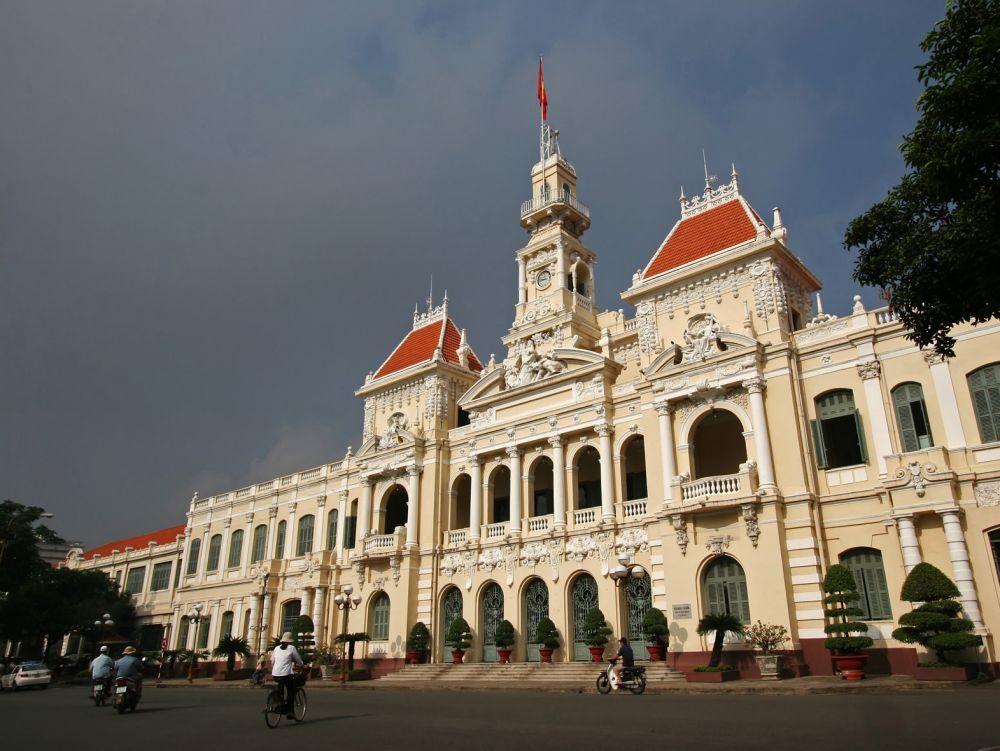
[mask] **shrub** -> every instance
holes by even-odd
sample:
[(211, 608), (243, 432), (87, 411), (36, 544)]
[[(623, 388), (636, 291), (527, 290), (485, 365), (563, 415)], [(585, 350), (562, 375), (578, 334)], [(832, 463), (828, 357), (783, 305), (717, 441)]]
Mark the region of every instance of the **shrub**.
[(553, 621), (547, 617), (542, 617), (539, 621), (536, 627), (536, 641), (544, 647), (548, 649), (559, 649), (560, 641), (557, 629)]
[(409, 650), (422, 652), (427, 650), (430, 640), (430, 634), (428, 628), (422, 621), (418, 621), (412, 626), (408, 636), (406, 645)]
[(910, 612), (904, 614), (899, 618), (900, 627), (893, 631), (893, 638), (905, 643), (917, 643), (934, 652), (938, 662), (952, 664), (946, 653), (982, 645), (981, 636), (969, 633), (975, 627), (972, 622), (959, 616), (963, 606), (954, 599), (961, 595), (954, 583), (936, 567), (927, 563), (919, 563), (909, 574), (903, 584), (901, 598), (912, 603), (923, 603)]
[(735, 670), (734, 667), (724, 663), (722, 663), (715, 666), (696, 666), (693, 670), (693, 672), (723, 672)]
[(708, 668), (717, 668), (720, 663), (724, 639), (727, 633), (742, 636), (743, 632), (743, 622), (738, 618), (730, 614), (710, 614), (699, 619), (696, 629), (696, 633), (703, 636), (713, 632), (715, 635)]
[(508, 649), (512, 647), (516, 641), (514, 625), (508, 620), (503, 620), (497, 627), (495, 633), (495, 642), (498, 649)]
[(655, 644), (666, 645), (666, 638), (669, 634), (669, 629), (667, 620), (662, 611), (657, 608), (652, 608), (646, 612), (641, 625), (642, 633), (647, 640)]
[(864, 613), (854, 604), (861, 598), (854, 577), (848, 568), (840, 564), (836, 564), (830, 567), (824, 579), (823, 588), (826, 593), (824, 615), (833, 621), (823, 628), (829, 636), (824, 641), (824, 648), (840, 654), (858, 654), (864, 649), (873, 645), (871, 637), (851, 634), (866, 634), (868, 629), (866, 623), (851, 619)]
[(217, 646), (212, 653), (212, 657), (222, 658), (226, 658), (226, 668), (227, 672), (233, 672), (235, 665), (235, 661), (237, 657), (250, 658), (252, 655), (249, 644), (245, 638), (231, 635), (224, 635), (220, 640)]
[(748, 642), (762, 651), (765, 655), (769, 655), (774, 650), (788, 640), (788, 630), (782, 625), (764, 624), (759, 619), (755, 624), (744, 626), (744, 634)]
[(608, 625), (602, 611), (598, 608), (591, 608), (586, 615), (583, 627), (584, 640), (587, 645), (593, 647), (603, 647), (608, 643), (612, 630)]
[(464, 650), (470, 647), (472, 638), (470, 626), (464, 618), (459, 615), (449, 626), (446, 636), (446, 643), (451, 646), (454, 650)]

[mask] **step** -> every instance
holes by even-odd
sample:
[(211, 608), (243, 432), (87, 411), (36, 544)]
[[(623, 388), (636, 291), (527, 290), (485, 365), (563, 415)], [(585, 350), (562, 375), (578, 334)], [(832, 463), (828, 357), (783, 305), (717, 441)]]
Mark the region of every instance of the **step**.
[[(457, 665), (443, 663), (409, 666), (381, 678), (385, 682), (414, 682), (427, 681), (467, 683), (489, 682), (542, 683), (589, 683), (595, 680), (599, 670), (594, 663), (580, 663), (547, 664), (535, 663), (513, 663), (505, 665), (490, 663), (476, 663)], [(656, 666), (647, 665), (647, 682), (654, 683), (684, 681), (684, 673), (661, 664)]]

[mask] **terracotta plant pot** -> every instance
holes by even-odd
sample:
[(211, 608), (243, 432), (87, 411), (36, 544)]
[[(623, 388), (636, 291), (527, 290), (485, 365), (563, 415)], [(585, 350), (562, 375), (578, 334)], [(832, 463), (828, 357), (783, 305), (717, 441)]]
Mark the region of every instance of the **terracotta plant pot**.
[(464, 650), (452, 650), (451, 654), (452, 656), (452, 664), (458, 665), (463, 663)]
[(539, 648), (540, 663), (552, 663), (552, 657), (554, 649), (544, 647)]
[(664, 645), (660, 644), (649, 644), (645, 646), (650, 660), (655, 662), (658, 661), (665, 661), (666, 651)]
[(513, 650), (509, 648), (498, 648), (498, 655), (500, 664), (510, 664), (510, 656)]
[(697, 683), (717, 683), (740, 679), (740, 675), (739, 670), (733, 670), (702, 672), (690, 672), (685, 674), (686, 682)]
[(420, 652), (415, 650), (411, 650), (406, 652), (407, 664), (413, 665), (419, 664), (420, 660)]
[(592, 662), (604, 662), (604, 656), (605, 646), (590, 646), (589, 649), (591, 656)]
[(851, 681), (859, 681), (863, 679), (865, 675), (864, 668), (868, 658), (866, 653), (842, 655), (833, 655), (831, 658), (836, 669), (840, 672), (843, 679)]

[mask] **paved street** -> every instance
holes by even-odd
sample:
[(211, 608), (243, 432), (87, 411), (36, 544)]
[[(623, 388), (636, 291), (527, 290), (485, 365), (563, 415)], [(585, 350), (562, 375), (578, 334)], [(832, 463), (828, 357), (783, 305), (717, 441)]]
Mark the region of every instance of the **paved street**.
[(303, 748), (386, 749), (499, 749), (521, 751), (532, 748), (633, 750), (638, 749), (717, 750), (796, 749), (842, 751), (846, 748), (886, 751), (971, 751), (1000, 746), (1000, 724), (995, 713), (1000, 703), (1000, 686), (992, 685), (894, 695), (688, 695), (602, 696), (594, 694), (322, 689), (309, 690), (309, 714), (305, 723), (266, 728), (261, 712), (266, 691), (243, 688), (146, 688), (143, 703), (134, 715), (119, 716), (110, 708), (96, 708), (88, 701), (86, 687), (56, 687), (46, 691), (0, 692), (0, 717), (4, 718), (4, 748), (138, 748), (144, 751), (186, 751), (202, 744), (240, 749), (271, 749), (287, 743)]

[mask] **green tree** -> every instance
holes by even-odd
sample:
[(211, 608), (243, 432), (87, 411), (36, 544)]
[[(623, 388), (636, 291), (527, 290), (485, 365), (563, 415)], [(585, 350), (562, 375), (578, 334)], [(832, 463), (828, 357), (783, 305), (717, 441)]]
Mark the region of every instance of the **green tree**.
[(364, 632), (357, 632), (344, 635), (344, 634), (338, 635), (335, 640), (335, 644), (346, 644), (347, 657), (348, 663), (348, 670), (354, 670), (355, 648), (357, 642), (366, 642), (370, 640), (370, 636)]
[(664, 645), (669, 634), (669, 629), (668, 622), (664, 614), (660, 609), (653, 607), (648, 610), (644, 616), (641, 626), (642, 632), (645, 638), (653, 644)]
[(66, 542), (49, 528), (42, 524), (36, 524), (41, 518), (52, 516), (39, 507), (23, 505), (10, 500), (4, 500), (0, 505), (0, 598), (21, 586), (34, 574), (48, 567), (39, 554), (38, 547), (39, 542), (54, 543)]
[(944, 663), (949, 662), (946, 653), (982, 645), (982, 637), (970, 633), (975, 626), (972, 622), (959, 616), (963, 606), (954, 599), (960, 596), (960, 592), (952, 581), (936, 567), (927, 563), (920, 563), (915, 566), (905, 580), (902, 588), (901, 599), (914, 603), (922, 603), (910, 612), (904, 614), (899, 618), (900, 627), (893, 631), (893, 638), (905, 643), (917, 643), (935, 652), (938, 661)]
[(582, 630), (584, 636), (584, 640), (587, 645), (593, 647), (603, 647), (608, 643), (612, 630), (608, 625), (605, 617), (603, 613), (600, 609), (595, 607), (590, 609), (586, 614)]
[(941, 354), (952, 356), (954, 343), (949, 330), (964, 321), (980, 322), (1000, 315), (1000, 266), (996, 262), (1000, 254), (1000, 75), (1000, 0), (950, 0), (944, 17), (923, 40), (921, 47), (929, 59), (917, 68), (918, 78), (925, 88), (916, 103), (920, 116), (914, 131), (904, 138), (901, 150), (908, 170), (884, 200), (848, 224), (844, 245), (860, 251), (853, 276), (856, 281), (890, 290), (892, 308), (912, 333), (908, 335), (921, 347), (931, 345)]
[(697, 624), (696, 631), (697, 635), (706, 636), (714, 631), (714, 641), (708, 666), (713, 668), (718, 667), (721, 659), (723, 644), (726, 634), (743, 636), (743, 624), (737, 616), (724, 613), (711, 613), (702, 617)]
[(235, 665), (235, 661), (237, 657), (250, 658), (252, 654), (248, 641), (244, 638), (227, 634), (220, 639), (219, 643), (212, 653), (212, 657), (222, 658), (226, 658), (226, 668), (227, 672), (233, 672)]
[(872, 646), (873, 640), (867, 636), (868, 627), (864, 622), (852, 620), (858, 616), (863, 615), (863, 611), (855, 604), (861, 598), (853, 573), (843, 564), (835, 564), (829, 568), (823, 582), (823, 589), (826, 594), (824, 615), (832, 621), (823, 628), (829, 636), (824, 641), (824, 647), (838, 654), (858, 654), (861, 650)]
[(471, 628), (468, 623), (463, 617), (459, 616), (452, 621), (446, 633), (446, 643), (451, 646), (455, 650), (463, 650), (468, 649), (471, 645)]
[(560, 644), (558, 631), (553, 621), (547, 617), (543, 617), (538, 622), (536, 629), (536, 641), (544, 647), (550, 649), (558, 649)]

